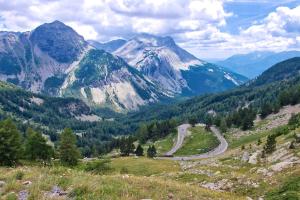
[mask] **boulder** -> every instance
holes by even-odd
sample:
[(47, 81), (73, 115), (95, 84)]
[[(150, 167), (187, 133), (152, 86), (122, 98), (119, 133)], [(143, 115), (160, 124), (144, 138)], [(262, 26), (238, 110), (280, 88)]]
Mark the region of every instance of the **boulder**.
[(3, 188), (6, 183), (5, 181), (4, 181), (0, 181), (0, 189), (2, 186)]
[(26, 185), (31, 185), (33, 183), (30, 181), (25, 181), (21, 184)]
[(249, 158), (249, 153), (246, 151), (245, 151), (242, 156), (241, 161), (246, 162), (248, 162)]
[(50, 192), (46, 193), (46, 196), (49, 198), (53, 198), (61, 196), (66, 196), (68, 193), (60, 188), (61, 187), (55, 186), (53, 186), (52, 190)]
[(18, 200), (27, 200), (29, 195), (28, 191), (27, 190), (23, 190), (19, 192), (18, 195)]
[(257, 164), (258, 160), (258, 155), (260, 154), (257, 152), (253, 153), (249, 158), (248, 163), (253, 164)]

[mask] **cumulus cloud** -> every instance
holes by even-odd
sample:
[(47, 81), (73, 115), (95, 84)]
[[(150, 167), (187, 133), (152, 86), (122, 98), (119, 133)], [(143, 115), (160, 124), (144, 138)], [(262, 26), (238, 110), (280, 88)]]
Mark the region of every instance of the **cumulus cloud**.
[(74, 28), (78, 33), (82, 35), (87, 39), (92, 39), (101, 41), (105, 41), (116, 38), (129, 38), (139, 33), (145, 32), (160, 35), (168, 35), (174, 37), (177, 42), (200, 57), (203, 57), (221, 54), (225, 55), (229, 53), (262, 49), (273, 49), (277, 50), (291, 48), (299, 48), (299, 44), (300, 18), (300, 6), (292, 9), (287, 7), (279, 7), (273, 12), (263, 19), (244, 29), (241, 29), (239, 33), (234, 35), (225, 31), (229, 18), (237, 15), (226, 10), (223, 5), (229, 0), (126, 0), (99, 0), (95, 1), (89, 0), (16, 0), (12, 1), (0, 0), (0, 30), (28, 31), (43, 23), (59, 20)]
[(257, 45), (252, 47), (272, 49), (279, 50), (284, 50), (290, 47), (294, 47), (299, 48), (297, 38), (300, 32), (300, 6), (291, 9), (287, 7), (277, 7), (276, 11), (272, 12), (265, 18), (256, 24), (251, 26), (245, 30), (241, 30), (241, 36), (247, 38), (252, 38), (252, 42)]

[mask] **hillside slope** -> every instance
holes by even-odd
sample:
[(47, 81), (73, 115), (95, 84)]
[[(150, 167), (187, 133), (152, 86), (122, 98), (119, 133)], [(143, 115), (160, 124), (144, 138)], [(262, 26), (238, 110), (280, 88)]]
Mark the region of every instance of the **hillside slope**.
[(98, 50), (92, 49), (82, 58), (76, 68), (72, 69), (65, 80), (60, 91), (63, 96), (73, 96), (85, 100), (90, 105), (106, 105), (109, 107), (113, 107), (113, 110), (119, 111), (126, 110), (136, 110), (140, 106), (159, 101), (159, 100), (166, 95), (155, 85), (149, 81), (135, 69), (128, 65), (125, 61), (102, 50)]
[[(46, 94), (52, 96), (74, 97), (82, 99), (91, 106), (98, 107), (107, 107), (116, 111), (125, 111), (138, 109), (139, 106), (159, 101), (161, 97), (168, 96), (158, 86), (148, 80), (141, 74), (121, 59), (89, 45), (87, 41), (70, 27), (58, 21), (50, 23), (42, 24), (32, 31), (23, 33), (11, 32), (0, 32), (0, 80), (10, 82), (20, 86), (25, 89), (37, 93)], [(73, 84), (75, 81), (76, 87)]]
[(126, 120), (133, 121), (138, 119), (143, 120), (165, 119), (176, 118), (183, 121), (192, 116), (196, 116), (201, 121), (205, 121), (207, 116), (211, 113), (224, 114), (237, 110), (239, 108), (251, 106), (256, 110), (260, 110), (265, 103), (277, 104), (278, 99), (281, 92), (290, 90), (295, 92), (297, 96), (297, 87), (300, 83), (300, 77), (298, 71), (300, 64), (299, 58), (293, 58), (273, 66), (259, 77), (248, 84), (246, 84), (232, 90), (216, 94), (204, 95), (173, 104), (167, 107), (163, 105), (158, 105), (151, 108), (146, 108), (140, 112), (132, 113), (129, 116)]
[(260, 85), (267, 84), (273, 82), (284, 80), (300, 75), (300, 57), (295, 57), (276, 64), (264, 72), (256, 79), (254, 81), (252, 84), (257, 86)]
[(101, 117), (96, 115), (91, 110), (85, 103), (77, 99), (71, 98), (63, 98), (49, 97), (25, 91), (22, 89), (10, 84), (0, 81), (0, 115), (2, 119), (10, 116), (25, 123), (33, 124), (51, 127), (55, 127), (61, 129), (70, 124), (77, 121), (80, 123), (80, 121), (89, 121), (88, 118), (93, 116), (90, 121), (101, 121)]
[(113, 53), (125, 59), (130, 64), (151, 80), (164, 88), (175, 96), (178, 95), (194, 95), (221, 91), (235, 87), (245, 82), (247, 78), (224, 69), (208, 63), (197, 58), (193, 55), (178, 46), (171, 37), (161, 37), (148, 34), (141, 34), (129, 40), (122, 46)]

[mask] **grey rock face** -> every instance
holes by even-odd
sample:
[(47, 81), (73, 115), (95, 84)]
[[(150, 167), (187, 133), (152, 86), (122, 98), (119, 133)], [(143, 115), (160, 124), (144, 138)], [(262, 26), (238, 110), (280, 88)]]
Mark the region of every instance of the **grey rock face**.
[(73, 62), (81, 53), (87, 45), (87, 43), (82, 36), (78, 35), (72, 28), (58, 21), (54, 21), (54, 22), (42, 25), (36, 28), (31, 34), (30, 39), (34, 45), (37, 45), (40, 49), (59, 62), (66, 63)]
[(129, 40), (122, 46), (113, 53), (123, 58), (131, 65), (137, 69), (151, 80), (159, 85), (164, 89), (168, 91), (173, 95), (181, 95), (188, 96), (225, 90), (236, 86), (247, 80), (247, 78), (240, 76), (229, 71), (208, 63), (197, 58), (193, 55), (178, 46), (171, 37), (162, 37), (146, 34), (141, 34)]

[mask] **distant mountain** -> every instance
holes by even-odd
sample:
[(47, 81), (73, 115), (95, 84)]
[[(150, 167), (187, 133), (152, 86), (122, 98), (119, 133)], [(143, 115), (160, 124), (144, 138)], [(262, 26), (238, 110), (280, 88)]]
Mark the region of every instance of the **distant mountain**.
[(89, 44), (94, 47), (98, 49), (106, 51), (111, 53), (119, 48), (126, 43), (126, 40), (120, 39), (116, 39), (118, 40), (113, 40), (105, 43), (101, 43), (93, 40), (88, 40)]
[(98, 50), (90, 45), (70, 27), (58, 21), (41, 25), (31, 32), (20, 33), (12, 32), (0, 32), (0, 80), (13, 83), (33, 92), (46, 94), (54, 96), (77, 97), (94, 106), (105, 106), (119, 111), (136, 109), (140, 106), (152, 102), (159, 101), (165, 94), (136, 70), (128, 65), (125, 61), (101, 50)]
[(261, 75), (248, 83), (236, 88), (226, 91), (213, 94), (203, 95), (187, 99), (187, 100), (178, 102), (170, 106), (160, 105), (154, 106), (129, 115), (128, 114), (128, 119), (134, 122), (138, 120), (149, 121), (154, 120), (165, 120), (174, 117), (179, 120), (185, 121), (189, 116), (198, 118), (202, 122), (206, 123), (207, 115), (214, 113), (228, 116), (228, 113), (235, 111), (239, 108), (249, 107), (250, 106), (259, 112), (260, 112), (262, 107), (267, 103), (273, 106), (280, 106), (278, 101), (280, 94), (288, 92), (288, 94), (284, 97), (286, 102), (300, 103), (298, 89), (300, 85), (300, 57), (295, 58), (289, 59), (276, 64), (270, 68)]
[(261, 51), (257, 51), (247, 54), (243, 54), (235, 55), (223, 61), (215, 62), (219, 65), (227, 68), (235, 72), (243, 75), (249, 78), (253, 78), (259, 75), (273, 65), (277, 63), (285, 60), (291, 58), (300, 56), (300, 51), (287, 51), (281, 52), (275, 53), (277, 52)]
[[(0, 79), (6, 81), (19, 85), (25, 89), (35, 92), (43, 92), (55, 95), (58, 88), (65, 76), (65, 71), (88, 47), (88, 45), (80, 35), (79, 35), (71, 28), (58, 21), (54, 21), (56, 22), (43, 24), (31, 32), (20, 33), (12, 32), (0, 32)], [(48, 90), (48, 86), (52, 86), (51, 90)]]
[(252, 85), (256, 85), (257, 86), (266, 84), (278, 81), (286, 80), (293, 77), (300, 75), (300, 57), (296, 57), (281, 62), (276, 64), (264, 72), (258, 77), (253, 81)]
[(156, 83), (169, 92), (174, 95), (194, 95), (212, 92), (222, 91), (236, 86), (246, 81), (247, 78), (231, 72), (222, 68), (206, 62), (199, 59), (178, 46), (171, 37), (160, 37), (148, 34), (141, 34), (129, 40), (122, 46), (113, 53), (125, 59), (129, 64), (133, 66), (152, 81)]
[(118, 111), (127, 110), (136, 110), (139, 106), (148, 104), (149, 103), (159, 101), (164, 95), (159, 89), (159, 88), (148, 80), (135, 69), (130, 66), (122, 59), (102, 50), (91, 49), (80, 61), (77, 66), (72, 69), (68, 74), (62, 86), (60, 91), (63, 96), (71, 96), (83, 99), (90, 104), (94, 104), (107, 105)]
[[(104, 107), (119, 111), (136, 110), (141, 106), (174, 97), (188, 96), (221, 91), (235, 87), (247, 80), (245, 77), (208, 63), (197, 58), (178, 46), (171, 37), (159, 37), (146, 34), (139, 35), (128, 41), (118, 40), (99, 45), (87, 41), (70, 27), (59, 21), (55, 21), (51, 23), (46, 23), (29, 32), (0, 32), (0, 80), (13, 83), (31, 92), (63, 97), (76, 97), (93, 107)], [(113, 51), (113, 55), (106, 51)], [(99, 50), (103, 47), (107, 50)]]

